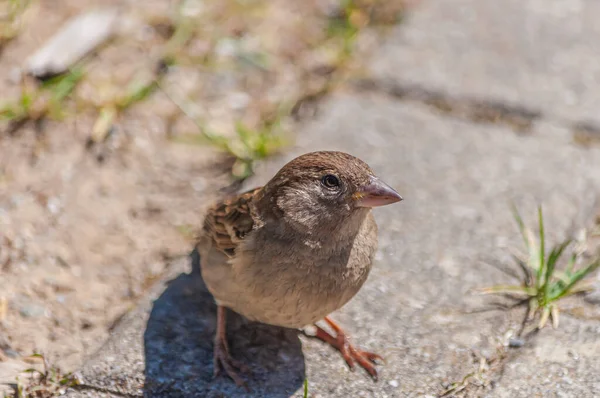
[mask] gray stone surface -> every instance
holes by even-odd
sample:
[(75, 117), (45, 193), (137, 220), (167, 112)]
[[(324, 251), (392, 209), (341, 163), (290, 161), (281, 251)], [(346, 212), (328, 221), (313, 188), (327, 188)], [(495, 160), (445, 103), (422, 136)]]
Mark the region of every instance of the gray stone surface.
[[(361, 371), (350, 373), (339, 355), (319, 342), (296, 336), (295, 332), (235, 321), (230, 333), (235, 355), (255, 366), (255, 375), (249, 378), (253, 395), (236, 388), (226, 379), (211, 380), (210, 352), (215, 310), (196, 273), (179, 275), (153, 304), (145, 304), (124, 321), (109, 343), (81, 370), (87, 384), (137, 395), (156, 396), (291, 396), (300, 396), (301, 381), (306, 375), (313, 396), (348, 397), (434, 396), (443, 390), (443, 384), (458, 380), (479, 367), (478, 355), (493, 357), (497, 345), (517, 329), (522, 311), (484, 311), (489, 301), (467, 293), (472, 288), (511, 281), (506, 275), (484, 263), (495, 259), (509, 263), (504, 246), (520, 244), (507, 204), (512, 199), (531, 217), (537, 201), (544, 203), (551, 240), (559, 239), (575, 220), (580, 220), (600, 188), (600, 149), (586, 150), (571, 144), (567, 130), (548, 124), (533, 136), (518, 136), (505, 127), (476, 125), (435, 115), (423, 106), (398, 102), (381, 95), (338, 94), (325, 103), (318, 118), (302, 127), (297, 148), (284, 157), (264, 164), (252, 184), (262, 183), (287, 160), (299, 153), (315, 149), (340, 149), (362, 157), (406, 198), (400, 205), (375, 211), (380, 227), (380, 249), (372, 275), (360, 294), (334, 316), (363, 347), (383, 354), (389, 363), (381, 368), (381, 380), (375, 384)], [(556, 331), (546, 329), (513, 355), (505, 375), (490, 373), (497, 386), (491, 393), (500, 396), (528, 396), (534, 392), (551, 397), (558, 387), (567, 396), (592, 396), (600, 359), (589, 351), (600, 346), (600, 333), (596, 321), (569, 319), (566, 314), (563, 327)], [(593, 316), (599, 316), (598, 308), (575, 300), (566, 305), (583, 307)], [(553, 357), (558, 341), (574, 353)], [(566, 376), (574, 383), (563, 382)]]
[(566, 316), (561, 320), (562, 324), (558, 330), (545, 330), (530, 344), (521, 351), (506, 365), (503, 376), (497, 387), (489, 396), (501, 398), (526, 397), (600, 397), (600, 380), (598, 376), (600, 352), (600, 320), (597, 316), (586, 320), (578, 319)]
[(548, 116), (573, 120), (589, 119), (599, 123), (600, 89), (600, 27), (597, 22), (600, 11), (600, 2), (592, 0), (450, 0), (446, 1), (422, 1), (396, 30), (371, 63), (371, 73), (378, 79), (388, 79), (402, 85), (414, 84), (457, 96), (469, 96), (500, 101), (546, 112)]

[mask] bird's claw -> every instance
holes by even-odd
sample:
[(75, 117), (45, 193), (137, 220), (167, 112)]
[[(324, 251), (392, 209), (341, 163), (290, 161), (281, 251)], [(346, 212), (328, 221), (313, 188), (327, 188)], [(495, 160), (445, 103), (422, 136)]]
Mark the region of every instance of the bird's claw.
[(245, 373), (249, 373), (250, 369), (247, 365), (231, 357), (226, 346), (223, 344), (216, 344), (214, 350), (214, 368), (213, 377), (215, 378), (219, 376), (222, 370), (233, 380), (238, 387), (241, 387), (249, 391), (249, 389), (245, 381), (239, 376), (238, 372)]
[(357, 363), (368, 372), (375, 381), (379, 380), (378, 379), (378, 373), (375, 367), (377, 364), (377, 360), (381, 360), (381, 356), (373, 353), (364, 351), (357, 349), (348, 343), (346, 342), (342, 350), (340, 350), (346, 362), (351, 370), (354, 371), (356, 367), (355, 364)]
[(354, 347), (349, 341), (348, 337), (339, 326), (326, 317), (325, 319), (334, 330), (337, 333), (335, 337), (320, 327), (316, 326), (317, 330), (316, 337), (325, 342), (330, 344), (340, 352), (352, 372), (354, 371), (357, 363), (368, 372), (376, 382), (378, 379), (378, 373), (375, 366), (380, 362), (385, 362), (383, 358), (379, 355), (374, 353), (361, 350)]

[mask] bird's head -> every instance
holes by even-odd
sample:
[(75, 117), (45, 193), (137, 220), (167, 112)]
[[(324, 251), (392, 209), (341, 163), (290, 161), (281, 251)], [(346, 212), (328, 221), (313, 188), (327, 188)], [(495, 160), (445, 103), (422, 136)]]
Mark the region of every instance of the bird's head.
[(401, 196), (393, 189), (377, 177), (365, 162), (347, 153), (330, 151), (306, 153), (287, 163), (265, 186), (263, 198), (268, 200), (274, 215), (282, 218), (303, 232), (321, 231), (325, 233), (332, 233), (354, 221), (359, 222), (365, 217), (370, 208), (394, 203), (402, 200)]

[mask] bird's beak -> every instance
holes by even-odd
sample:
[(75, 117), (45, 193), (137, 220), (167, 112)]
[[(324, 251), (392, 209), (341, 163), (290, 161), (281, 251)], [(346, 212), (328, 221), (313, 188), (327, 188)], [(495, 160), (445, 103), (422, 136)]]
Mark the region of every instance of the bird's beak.
[(404, 199), (395, 190), (382, 181), (375, 177), (371, 177), (370, 183), (363, 187), (355, 194), (353, 196), (357, 203), (357, 206), (362, 207), (375, 207), (382, 206), (398, 202)]

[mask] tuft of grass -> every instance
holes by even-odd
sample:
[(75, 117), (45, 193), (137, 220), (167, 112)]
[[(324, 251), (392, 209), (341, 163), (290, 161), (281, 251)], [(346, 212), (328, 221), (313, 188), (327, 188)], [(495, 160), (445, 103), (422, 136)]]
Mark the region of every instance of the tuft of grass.
[(115, 122), (122, 113), (133, 105), (146, 99), (158, 88), (158, 81), (162, 74), (159, 74), (156, 78), (148, 79), (136, 78), (126, 87), (125, 91), (109, 101), (103, 104), (99, 107), (98, 116), (92, 129), (91, 142), (98, 143), (104, 141), (111, 130)]
[[(0, 106), (0, 120), (9, 122), (8, 132), (13, 132), (28, 121), (38, 121), (45, 118), (50, 118), (56, 120), (62, 120), (66, 115), (67, 101), (73, 97), (72, 95), (75, 89), (85, 76), (84, 66), (78, 65), (71, 69), (68, 73), (54, 77), (34, 86), (25, 81), (22, 85), (21, 94), (17, 100)], [(93, 127), (92, 140), (98, 142), (103, 140), (120, 114), (135, 104), (148, 98), (158, 88), (158, 80), (163, 75), (160, 73), (152, 79), (136, 78), (116, 97), (99, 106), (99, 114)]]
[(253, 174), (255, 162), (262, 160), (276, 153), (284, 145), (284, 141), (282, 137), (278, 132), (280, 129), (280, 119), (278, 118), (274, 121), (266, 121), (263, 125), (256, 129), (252, 129), (240, 122), (236, 123), (235, 130), (237, 136), (237, 140), (224, 142), (220, 140), (224, 144), (223, 149), (237, 158), (232, 168), (232, 173), (235, 178), (244, 179)]
[(225, 153), (233, 157), (235, 161), (230, 172), (234, 178), (240, 180), (244, 180), (253, 174), (256, 162), (264, 159), (275, 154), (288, 143), (281, 132), (280, 119), (278, 118), (274, 121), (266, 121), (260, 127), (253, 129), (240, 122), (235, 123), (235, 136), (231, 138), (211, 131), (204, 127), (200, 127), (200, 133), (181, 136), (175, 139), (177, 142), (191, 144), (208, 144)]
[(303, 398), (308, 398), (308, 379), (306, 379), (304, 380), (303, 389)]
[(80, 383), (76, 376), (70, 373), (62, 373), (59, 368), (49, 365), (47, 358), (40, 354), (35, 353), (28, 358), (33, 359), (37, 358), (43, 362), (43, 371), (32, 368), (22, 371), (30, 376), (25, 380), (18, 378), (15, 388), (15, 398), (28, 398), (32, 397), (41, 398), (49, 398), (64, 394), (68, 388), (78, 386)]
[(482, 387), (486, 386), (489, 382), (487, 379), (486, 374), (489, 367), (486, 360), (482, 357), (480, 361), (476, 370), (467, 374), (459, 381), (454, 382), (450, 383), (446, 389), (442, 391), (439, 397), (445, 397), (456, 394), (472, 386)]
[(67, 99), (84, 76), (84, 72), (83, 68), (78, 66), (63, 75), (52, 78), (32, 88), (23, 83), (21, 95), (16, 101), (7, 103), (0, 107), (0, 121), (4, 120), (16, 125), (21, 125), (30, 120), (36, 121), (46, 117), (50, 117), (54, 119), (62, 119), (64, 116), (65, 100)]
[(459, 396), (457, 394), (462, 392), (461, 396), (473, 396), (476, 391), (487, 389), (493, 382), (494, 376), (502, 372), (508, 358), (507, 351), (504, 344), (499, 344), (496, 348), (496, 353), (490, 359), (475, 352), (472, 352), (473, 360), (476, 367), (474, 370), (464, 376), (460, 380), (444, 385), (445, 389), (437, 397)]
[(277, 153), (288, 144), (287, 135), (282, 126), (282, 119), (290, 113), (289, 109), (283, 105), (272, 117), (263, 119), (258, 127), (252, 128), (239, 121), (235, 125), (235, 135), (231, 137), (214, 132), (207, 128), (203, 122), (197, 119), (184, 103), (179, 102), (165, 89), (162, 90), (179, 109), (185, 115), (197, 125), (199, 133), (181, 135), (173, 138), (175, 142), (194, 145), (209, 145), (227, 154), (235, 159), (231, 172), (232, 176), (237, 180), (243, 180), (253, 175), (255, 163)]
[(512, 255), (523, 274), (523, 279), (521, 285), (498, 285), (476, 290), (482, 294), (506, 294), (515, 296), (529, 305), (526, 321), (538, 317), (537, 329), (542, 329), (550, 318), (555, 329), (559, 324), (559, 314), (558, 301), (562, 298), (587, 291), (590, 287), (581, 283), (584, 278), (600, 267), (600, 255), (581, 266), (583, 251), (575, 247), (568, 257), (566, 267), (560, 271), (557, 266), (568, 248), (574, 243), (572, 239), (568, 239), (555, 245), (547, 253), (543, 214), (541, 206), (537, 208), (539, 235), (537, 239), (531, 229), (527, 228), (517, 209), (513, 205), (513, 215), (517, 224), (527, 252), (525, 256), (517, 254)]
[(340, 57), (343, 62), (347, 61), (352, 54), (357, 37), (361, 30), (370, 27), (391, 26), (400, 21), (404, 12), (407, 7), (407, 2), (403, 0), (341, 0), (339, 6), (338, 12), (333, 16), (329, 18), (327, 26), (327, 37), (341, 39), (341, 52)]
[(344, 0), (341, 2), (339, 14), (329, 19), (327, 27), (327, 36), (331, 38), (340, 38), (342, 43), (340, 56), (344, 61), (351, 56), (356, 37), (362, 27), (368, 24), (368, 17), (362, 9), (352, 0)]

